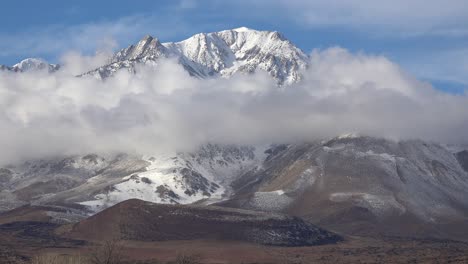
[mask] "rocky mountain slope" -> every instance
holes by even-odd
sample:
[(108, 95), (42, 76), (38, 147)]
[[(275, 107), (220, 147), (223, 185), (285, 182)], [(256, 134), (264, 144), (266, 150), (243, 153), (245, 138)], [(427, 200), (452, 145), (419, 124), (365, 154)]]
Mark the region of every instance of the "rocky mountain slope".
[(466, 150), (456, 150), (439, 144), (420, 141), (395, 141), (369, 137), (347, 135), (323, 141), (297, 144), (276, 145), (265, 148), (206, 145), (191, 153), (179, 153), (149, 157), (135, 157), (124, 155), (105, 157), (90, 155), (51, 161), (31, 162), (2, 169), (2, 205), (4, 210), (28, 203), (61, 206), (93, 212), (97, 212), (125, 200), (134, 198), (165, 204), (217, 203), (223, 206), (271, 212), (279, 212), (302, 217), (320, 225), (346, 233), (363, 235), (372, 234), (395, 235), (426, 235), (446, 237), (454, 235), (463, 237), (468, 235), (457, 229), (468, 220), (468, 172), (466, 166)]
[[(397, 235), (411, 234), (418, 235), (460, 234), (460, 223), (467, 223), (468, 217), (468, 172), (465, 166), (466, 151), (452, 153), (449, 148), (438, 144), (419, 141), (394, 141), (369, 137), (345, 136), (314, 143), (278, 146), (271, 150), (260, 171), (255, 171), (246, 174), (233, 183), (233, 188), (237, 190), (236, 194), (231, 200), (223, 202), (222, 205), (257, 210), (283, 212), (307, 218), (316, 223), (344, 232), (356, 234), (379, 233)], [(456, 224), (452, 230), (449, 223)]]
[(208, 199), (212, 202), (220, 200), (232, 193), (230, 183), (245, 172), (255, 170), (262, 162), (264, 155), (262, 150), (254, 147), (224, 146), (208, 144), (191, 153), (171, 153), (145, 157), (124, 155), (110, 156), (105, 157), (93, 154), (82, 156), (33, 161), (29, 161), (21, 164), (6, 166), (0, 170), (0, 180), (1, 192), (0, 209), (7, 210), (27, 203), (40, 204), (66, 205), (70, 207), (81, 206), (94, 212), (99, 211), (122, 201), (133, 198), (137, 198), (160, 203), (184, 204), (203, 201)]

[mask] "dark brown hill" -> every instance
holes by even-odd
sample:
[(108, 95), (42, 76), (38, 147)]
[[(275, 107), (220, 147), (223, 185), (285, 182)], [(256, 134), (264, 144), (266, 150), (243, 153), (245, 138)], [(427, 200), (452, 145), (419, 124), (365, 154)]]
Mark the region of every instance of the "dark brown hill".
[(266, 213), (209, 206), (201, 206), (163, 205), (132, 199), (118, 204), (80, 222), (73, 226), (71, 233), (72, 237), (88, 240), (106, 240), (111, 239), (145, 241), (196, 240), (239, 241), (258, 243), (266, 245), (289, 246), (302, 246), (335, 243), (341, 240), (341, 237), (325, 230), (310, 224), (299, 218), (286, 216), (281, 214)]

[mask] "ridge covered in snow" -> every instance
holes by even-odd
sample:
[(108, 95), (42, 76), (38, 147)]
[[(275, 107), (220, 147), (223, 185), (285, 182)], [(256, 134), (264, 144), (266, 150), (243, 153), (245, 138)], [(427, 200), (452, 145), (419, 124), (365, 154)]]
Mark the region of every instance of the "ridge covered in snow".
[(4, 71), (21, 72), (42, 71), (46, 70), (50, 73), (57, 71), (60, 67), (58, 64), (50, 64), (46, 61), (42, 59), (36, 58), (27, 58), (16, 64), (10, 67), (11, 66), (0, 65), (0, 70)]
[(159, 58), (176, 58), (183, 67), (192, 75), (200, 78), (217, 77), (228, 77), (238, 72), (251, 73), (257, 70), (264, 70), (280, 84), (290, 84), (301, 80), (301, 71), (307, 67), (308, 56), (277, 31), (259, 31), (242, 27), (235, 29), (209, 33), (201, 33), (179, 42), (173, 42), (161, 43), (158, 39), (148, 35), (137, 43), (115, 53), (109, 60), (109, 64), (84, 74), (89, 74), (101, 78), (107, 78), (120, 69), (127, 69), (131, 72), (135, 72), (135, 65), (142, 63), (154, 66)]
[(0, 211), (12, 208), (26, 203), (43, 204), (70, 203), (83, 205), (94, 211), (99, 211), (124, 200), (135, 198), (159, 203), (178, 204), (188, 204), (196, 202), (212, 203), (226, 198), (231, 195), (230, 183), (247, 171), (256, 170), (262, 163), (265, 157), (263, 149), (247, 146), (235, 146), (207, 144), (193, 152), (169, 153), (143, 157), (126, 155), (110, 156), (102, 156), (94, 154), (46, 160), (33, 160), (0, 169)]

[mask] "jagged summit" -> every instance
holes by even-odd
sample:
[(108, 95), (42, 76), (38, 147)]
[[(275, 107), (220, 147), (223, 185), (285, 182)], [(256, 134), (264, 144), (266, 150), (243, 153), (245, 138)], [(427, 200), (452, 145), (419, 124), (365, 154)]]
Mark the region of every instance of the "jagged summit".
[[(245, 27), (241, 27), (232, 29), (208, 33), (196, 34), (182, 41), (161, 43), (156, 37), (147, 34), (138, 42), (117, 52), (109, 58), (107, 64), (80, 75), (91, 75), (101, 79), (109, 77), (120, 70), (125, 69), (133, 73), (137, 72), (135, 65), (142, 64), (155, 66), (160, 58), (176, 58), (186, 71), (191, 75), (199, 78), (222, 77), (227, 78), (237, 73), (252, 73), (259, 70), (265, 71), (281, 85), (295, 83), (301, 79), (301, 71), (307, 67), (308, 61), (308, 56), (280, 33), (276, 31), (264, 31), (256, 30)], [(13, 66), (0, 66), (1, 71), (26, 72), (38, 70), (46, 70), (54, 73), (61, 66), (48, 63), (42, 59), (28, 58)]]
[(132, 72), (136, 71), (134, 66), (139, 63), (155, 64), (160, 57), (176, 57), (179, 62), (191, 75), (201, 78), (205, 78), (213, 76), (228, 77), (238, 72), (251, 73), (260, 70), (266, 71), (280, 84), (291, 84), (301, 79), (301, 71), (306, 68), (308, 59), (307, 55), (277, 31), (260, 31), (243, 27), (208, 33), (199, 33), (182, 41), (162, 43), (148, 34), (137, 43), (119, 51), (110, 59), (110, 63), (88, 73), (101, 78), (105, 78), (112, 75), (117, 71), (125, 68)]
[(118, 52), (111, 58), (110, 62), (113, 63), (126, 60), (133, 60), (142, 59), (145, 57), (158, 57), (162, 56), (166, 52), (165, 48), (158, 39), (151, 36), (151, 35), (147, 35), (136, 44), (129, 47)]

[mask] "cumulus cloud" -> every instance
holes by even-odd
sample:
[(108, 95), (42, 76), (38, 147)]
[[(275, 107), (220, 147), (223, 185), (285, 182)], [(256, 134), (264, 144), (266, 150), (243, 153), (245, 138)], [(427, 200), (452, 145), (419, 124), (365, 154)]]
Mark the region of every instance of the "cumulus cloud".
[(112, 55), (112, 49), (105, 48), (93, 55), (85, 55), (78, 51), (70, 51), (65, 53), (60, 59), (60, 65), (64, 65), (61, 70), (69, 74), (74, 75), (79, 75), (85, 73), (91, 69), (95, 69), (110, 62), (109, 59)]
[[(229, 79), (218, 79), (200, 80), (189, 76), (182, 67), (172, 60), (161, 60), (157, 66), (141, 66), (135, 75), (122, 70), (112, 78), (102, 81), (89, 77), (77, 78), (65, 71), (54, 74), (40, 72), (19, 74), (2, 72), (0, 76), (0, 144), (3, 150), (0, 155), (0, 163), (7, 163), (25, 159), (96, 152), (100, 153), (117, 152), (151, 154), (169, 150), (188, 150), (208, 142), (227, 144), (261, 144), (306, 141), (327, 138), (351, 132), (367, 135), (400, 139), (418, 138), (451, 143), (465, 142), (468, 129), (468, 97), (464, 95), (453, 95), (442, 93), (404, 73), (399, 67), (384, 57), (361, 54), (352, 54), (342, 48), (331, 48), (324, 50), (316, 50), (311, 55), (310, 67), (303, 73), (303, 81), (293, 86), (277, 87), (272, 79), (263, 71), (250, 75), (238, 74)], [(66, 59), (72, 65), (99, 58), (81, 58), (76, 54)]]

